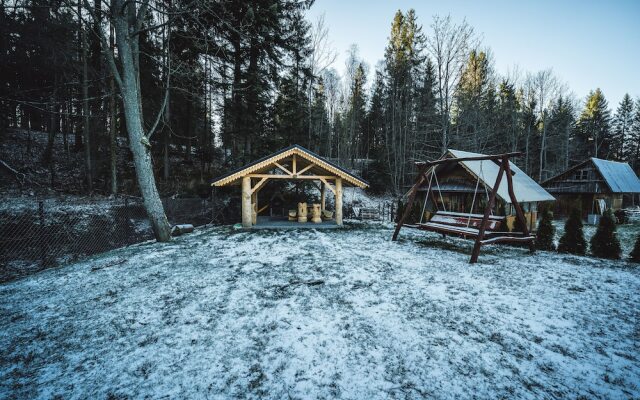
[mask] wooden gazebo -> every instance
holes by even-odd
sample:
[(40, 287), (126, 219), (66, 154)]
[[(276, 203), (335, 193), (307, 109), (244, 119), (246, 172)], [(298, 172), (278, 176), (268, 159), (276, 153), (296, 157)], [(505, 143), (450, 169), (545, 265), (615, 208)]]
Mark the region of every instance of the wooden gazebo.
[(243, 227), (250, 228), (256, 223), (252, 214), (259, 213), (261, 209), (258, 202), (258, 195), (260, 191), (270, 180), (307, 181), (316, 181), (321, 195), (321, 210), (325, 211), (326, 201), (326, 190), (329, 189), (335, 196), (335, 224), (339, 226), (343, 224), (342, 206), (343, 202), (343, 186), (364, 188), (368, 187), (367, 182), (309, 150), (299, 145), (292, 145), (260, 159), (218, 178), (211, 183), (212, 186), (219, 187), (234, 185), (241, 185), (242, 194), (241, 198), (242, 220)]

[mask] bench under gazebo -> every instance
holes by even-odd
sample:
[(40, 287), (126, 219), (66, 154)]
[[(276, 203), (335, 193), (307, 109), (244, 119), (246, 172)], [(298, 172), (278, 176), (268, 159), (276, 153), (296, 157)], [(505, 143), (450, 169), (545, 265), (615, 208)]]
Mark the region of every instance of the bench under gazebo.
[[(210, 185), (217, 187), (237, 185), (241, 186), (241, 203), (242, 225), (246, 228), (256, 227), (285, 228), (308, 226), (309, 227), (334, 227), (343, 225), (343, 187), (367, 188), (368, 183), (335, 164), (299, 145), (292, 145), (244, 166), (214, 180)], [(259, 193), (270, 181), (307, 182), (312, 182), (320, 193), (319, 203), (312, 204), (302, 201), (287, 208), (288, 212), (283, 216), (260, 216), (270, 205), (274, 198), (278, 201), (279, 196), (273, 196), (269, 199), (259, 201)], [(335, 196), (334, 211), (326, 210), (328, 191)]]

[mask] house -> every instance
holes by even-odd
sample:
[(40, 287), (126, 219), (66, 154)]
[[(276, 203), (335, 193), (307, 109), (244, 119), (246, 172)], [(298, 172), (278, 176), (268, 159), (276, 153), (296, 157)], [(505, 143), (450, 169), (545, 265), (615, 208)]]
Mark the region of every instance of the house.
[[(343, 187), (367, 188), (368, 183), (332, 162), (299, 145), (292, 145), (230, 172), (214, 180), (210, 185), (215, 187), (234, 186), (241, 186), (242, 225), (246, 228), (256, 227), (281, 228), (302, 227), (325, 228), (343, 225)], [(296, 204), (287, 204), (283, 194), (278, 192), (270, 197), (269, 201), (259, 202), (259, 192), (271, 182), (289, 182), (295, 185), (303, 182), (312, 183), (320, 193), (318, 204), (307, 205), (308, 199), (296, 198)], [(304, 214), (314, 206), (323, 217), (330, 216), (328, 220), (322, 222), (317, 218), (318, 223), (308, 223), (304, 224), (293, 221), (297, 209), (300, 205), (299, 200), (304, 204)], [(326, 213), (326, 198), (328, 190), (334, 197), (334, 212)], [(275, 215), (275, 209), (284, 209), (289, 211), (284, 215)], [(296, 220), (302, 222), (307, 220), (306, 215)], [(264, 215), (268, 210), (269, 216)], [(301, 209), (298, 213), (303, 214)]]
[[(438, 167), (431, 183), (433, 196), (428, 201), (430, 208), (463, 213), (480, 214), (484, 212), (490, 192), (496, 180), (500, 168), (497, 162), (490, 160), (480, 161), (463, 161), (453, 164), (445, 164)], [(528, 227), (532, 231), (536, 230), (539, 205), (543, 203), (556, 201), (554, 197), (514, 164), (510, 162), (514, 193), (523, 210)], [(507, 225), (511, 231), (514, 227), (516, 210), (511, 203), (507, 185), (500, 185), (496, 194), (497, 199), (493, 214), (506, 216)], [(460, 158), (485, 156), (482, 154), (449, 149), (444, 157), (451, 158)], [(422, 185), (420, 191), (427, 192), (429, 182)]]
[(617, 210), (629, 205), (636, 205), (637, 196), (640, 192), (640, 181), (628, 163), (605, 160), (596, 158), (590, 158), (543, 182), (542, 186), (557, 198), (556, 212), (566, 215), (572, 207), (576, 206), (580, 207), (585, 218), (590, 214), (595, 215), (601, 214), (605, 209)]

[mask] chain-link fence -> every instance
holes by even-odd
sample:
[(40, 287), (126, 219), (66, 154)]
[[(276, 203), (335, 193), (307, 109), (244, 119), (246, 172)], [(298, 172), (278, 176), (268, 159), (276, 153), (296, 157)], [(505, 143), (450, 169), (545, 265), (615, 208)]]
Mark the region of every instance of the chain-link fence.
[[(0, 206), (0, 282), (11, 280), (46, 268), (71, 262), (90, 255), (153, 239), (153, 233), (141, 200), (137, 198), (124, 198), (91, 200), (23, 199)], [(200, 226), (211, 222), (213, 217), (212, 202), (206, 199), (183, 198), (162, 200), (169, 220), (173, 224), (190, 224)]]

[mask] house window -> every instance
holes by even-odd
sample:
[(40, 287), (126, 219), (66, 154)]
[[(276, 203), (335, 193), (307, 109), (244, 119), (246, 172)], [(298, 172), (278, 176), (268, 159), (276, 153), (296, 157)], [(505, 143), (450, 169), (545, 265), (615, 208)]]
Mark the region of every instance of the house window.
[(583, 170), (579, 170), (574, 173), (574, 180), (588, 180), (589, 172), (589, 170), (585, 169), (581, 169)]

